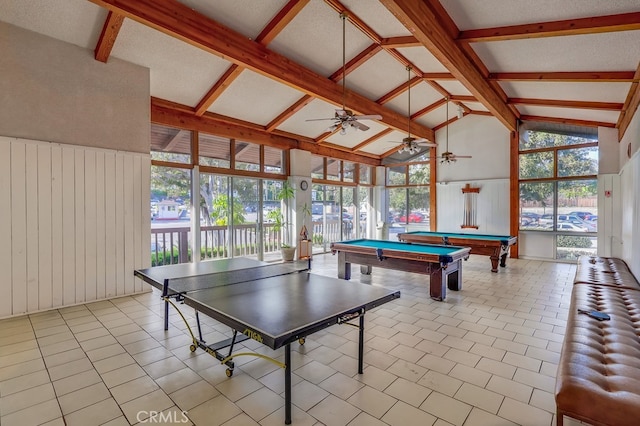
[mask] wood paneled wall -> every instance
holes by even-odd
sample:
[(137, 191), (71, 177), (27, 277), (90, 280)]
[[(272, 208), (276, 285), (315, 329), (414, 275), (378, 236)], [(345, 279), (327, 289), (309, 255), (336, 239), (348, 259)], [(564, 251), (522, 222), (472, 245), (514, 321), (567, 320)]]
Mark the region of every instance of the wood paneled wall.
[(141, 281), (134, 279), (133, 270), (150, 265), (150, 215), (149, 211), (150, 185), (150, 155), (4, 137), (0, 137), (0, 274), (0, 318), (146, 291)]

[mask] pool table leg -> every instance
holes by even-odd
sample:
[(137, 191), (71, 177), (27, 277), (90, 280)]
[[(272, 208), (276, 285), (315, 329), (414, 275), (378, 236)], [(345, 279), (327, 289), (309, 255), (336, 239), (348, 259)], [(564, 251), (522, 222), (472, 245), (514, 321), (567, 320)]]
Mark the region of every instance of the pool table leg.
[(498, 266), (500, 259), (499, 257), (495, 255), (491, 255), (490, 258), (492, 266), (491, 272), (497, 273), (498, 271)]
[(506, 259), (509, 253), (509, 246), (506, 246), (502, 245), (500, 251), (500, 266), (502, 267), (506, 267)]
[(338, 252), (338, 278), (348, 280), (350, 280), (351, 276), (351, 263), (346, 261), (346, 256), (345, 252)]

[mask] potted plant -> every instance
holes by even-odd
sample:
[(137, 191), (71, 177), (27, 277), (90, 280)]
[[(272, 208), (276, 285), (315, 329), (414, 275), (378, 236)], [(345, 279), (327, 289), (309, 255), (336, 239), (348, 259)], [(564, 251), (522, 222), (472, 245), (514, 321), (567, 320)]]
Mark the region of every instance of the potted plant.
[(306, 224), (307, 217), (311, 217), (311, 210), (306, 202), (302, 205), (298, 207), (302, 215), (302, 224), (301, 229), (299, 233), (300, 237), (299, 258), (306, 258), (311, 256), (311, 249), (312, 245), (311, 240), (311, 236), (307, 227)]
[[(283, 181), (282, 187), (276, 195), (276, 199), (282, 202), (282, 207), (274, 210), (268, 213), (267, 218), (273, 222), (273, 228), (275, 232), (282, 231), (283, 233), (283, 238), (280, 246), (282, 257), (284, 261), (293, 261), (295, 256), (296, 246), (290, 244), (290, 231), (287, 229), (290, 224), (290, 208), (289, 203), (295, 196), (295, 190), (288, 181)], [(282, 210), (284, 207), (284, 215)]]

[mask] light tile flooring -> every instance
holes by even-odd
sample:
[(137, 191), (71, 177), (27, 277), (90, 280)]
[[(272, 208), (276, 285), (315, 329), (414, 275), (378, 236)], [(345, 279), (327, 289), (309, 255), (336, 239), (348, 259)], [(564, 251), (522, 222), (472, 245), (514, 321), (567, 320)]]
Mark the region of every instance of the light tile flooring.
[[(473, 255), (463, 266), (463, 291), (449, 292), (445, 303), (430, 300), (427, 276), (374, 268), (373, 276), (362, 276), (354, 265), (352, 280), (401, 290), (401, 298), (366, 313), (365, 374), (357, 375), (357, 328), (336, 325), (308, 337), (304, 346), (293, 344), (293, 425), (439, 425), (555, 425), (554, 385), (575, 265), (508, 259), (507, 268), (491, 274), (489, 258)], [(156, 291), (138, 295), (34, 314), (0, 321), (0, 422), (3, 426), (26, 425), (114, 425), (171, 423), (205, 425), (284, 425), (284, 372), (275, 365), (258, 357), (238, 357), (233, 378), (226, 378), (225, 368), (204, 351), (189, 352), (190, 339), (181, 317), (172, 309), (170, 331), (164, 332), (162, 324), (162, 303)], [(335, 277), (337, 259), (329, 254), (314, 257), (313, 272)], [(228, 328), (204, 317), (205, 339), (212, 342), (230, 334)], [(237, 351), (252, 350), (283, 359), (283, 351), (272, 351), (252, 340)], [(181, 306), (190, 323), (194, 322), (191, 310)], [(565, 418), (565, 425), (576, 424)]]

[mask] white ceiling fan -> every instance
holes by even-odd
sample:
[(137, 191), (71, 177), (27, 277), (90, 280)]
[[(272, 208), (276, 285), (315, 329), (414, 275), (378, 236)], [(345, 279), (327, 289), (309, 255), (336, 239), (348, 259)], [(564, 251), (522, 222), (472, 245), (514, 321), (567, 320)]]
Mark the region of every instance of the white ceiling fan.
[(437, 147), (437, 144), (429, 142), (427, 139), (419, 138), (415, 138), (411, 136), (410, 128), (411, 118), (411, 95), (410, 97), (411, 89), (411, 66), (407, 66), (408, 78), (407, 82), (408, 86), (407, 93), (408, 91), (408, 106), (407, 115), (408, 119), (407, 132), (407, 137), (403, 138), (401, 142), (391, 142), (394, 143), (401, 143), (398, 153), (407, 152), (412, 155), (419, 153), (421, 151), (421, 147)]
[(342, 87), (343, 91), (342, 102), (342, 109), (336, 109), (333, 118), (309, 119), (305, 121), (317, 121), (332, 120), (333, 124), (326, 130), (329, 132), (333, 132), (340, 129), (340, 135), (345, 135), (348, 129), (351, 127), (357, 130), (366, 131), (370, 127), (360, 122), (360, 120), (382, 120), (382, 115), (355, 115), (352, 111), (345, 108), (346, 74), (345, 32), (346, 18), (346, 12), (341, 12), (340, 17), (342, 20), (343, 39), (342, 60)]
[(446, 101), (446, 118), (445, 125), (446, 135), (445, 133), (446, 141), (446, 146), (445, 150), (441, 155), (437, 157), (440, 161), (441, 164), (447, 164), (456, 162), (460, 158), (473, 158), (470, 156), (463, 156), (457, 155), (449, 151), (448, 143), (449, 141), (448, 132), (449, 122), (448, 124), (449, 118), (449, 99), (447, 96)]

